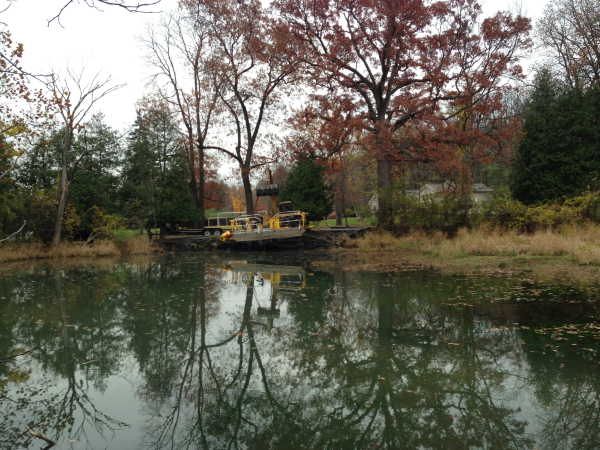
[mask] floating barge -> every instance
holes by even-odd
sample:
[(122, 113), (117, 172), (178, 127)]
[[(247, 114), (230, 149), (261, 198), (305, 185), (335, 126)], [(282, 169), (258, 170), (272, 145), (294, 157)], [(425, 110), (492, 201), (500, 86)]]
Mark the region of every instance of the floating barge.
[(266, 164), (266, 171), (267, 185), (256, 187), (256, 197), (266, 196), (270, 197), (271, 208), (270, 215), (243, 215), (231, 220), (231, 230), (224, 233), (220, 236), (220, 240), (224, 242), (231, 240), (235, 242), (252, 242), (299, 238), (309, 229), (306, 218), (306, 212), (295, 210), (293, 202), (289, 201), (277, 203), (277, 197), (279, 190), (278, 185), (273, 183), (272, 175), (268, 164)]

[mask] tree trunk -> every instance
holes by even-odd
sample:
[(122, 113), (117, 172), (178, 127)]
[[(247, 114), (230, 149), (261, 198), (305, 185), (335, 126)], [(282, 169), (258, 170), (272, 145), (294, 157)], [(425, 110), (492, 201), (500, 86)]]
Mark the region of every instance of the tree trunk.
[[(197, 182), (195, 170), (195, 166), (194, 157), (192, 153), (190, 164), (191, 174), (189, 183), (190, 190), (192, 194), (193, 200), (193, 204), (195, 209), (199, 209), (199, 195)], [(198, 221), (194, 221), (194, 228), (200, 228)]]
[(469, 187), (465, 185), (464, 204), (465, 208), (464, 215), (464, 226), (469, 229), (470, 225), (469, 211), (470, 209), (470, 191)]
[(60, 240), (63, 222), (63, 218), (66, 206), (69, 187), (69, 184), (67, 170), (67, 156), (71, 145), (72, 135), (72, 131), (67, 127), (65, 131), (65, 135), (63, 141), (63, 148), (61, 166), (61, 186), (57, 216), (52, 242), (52, 246), (56, 247), (60, 244)]
[(201, 217), (202, 229), (205, 224), (205, 185), (204, 162), (204, 149), (202, 145), (198, 145), (198, 166), (199, 174), (198, 178), (197, 195), (198, 195), (196, 208), (200, 211)]
[(342, 226), (341, 203), (340, 198), (341, 194), (341, 190), (336, 188), (336, 194), (334, 199), (335, 221), (335, 225), (337, 226)]
[(146, 231), (149, 238), (149, 241), (152, 242), (153, 233), (151, 228), (148, 224), (146, 230)]
[(463, 179), (464, 201), (464, 226), (468, 229), (470, 226), (469, 214), (470, 204), (470, 178), (468, 175), (467, 154), (466, 150), (463, 150), (464, 154), (463, 163)]
[(346, 190), (345, 181), (345, 175), (343, 163), (342, 162), (341, 175), (341, 189), (340, 194), (341, 192), (340, 200), (342, 215), (342, 216), (345, 220), (345, 224), (347, 228), (348, 226), (348, 219), (346, 215), (345, 196), (345, 188)]
[(246, 214), (250, 215), (254, 214), (253, 205), (253, 200), (252, 189), (251, 184), (249, 178), (249, 170), (246, 168), (242, 168), (242, 178), (244, 190), (246, 205)]
[(391, 230), (393, 227), (393, 212), (391, 202), (389, 189), (391, 186), (391, 169), (392, 165), (390, 160), (378, 159), (377, 162), (377, 177), (378, 199), (378, 228), (386, 230)]
[[(195, 228), (203, 228), (204, 226), (205, 209), (204, 186), (204, 152), (202, 140), (198, 140), (195, 145), (190, 145), (189, 159), (191, 170), (191, 176), (189, 185), (193, 195), (195, 209), (200, 210), (201, 219), (193, 224)], [(195, 150), (197, 150), (197, 155), (198, 159), (196, 164), (196, 155)]]

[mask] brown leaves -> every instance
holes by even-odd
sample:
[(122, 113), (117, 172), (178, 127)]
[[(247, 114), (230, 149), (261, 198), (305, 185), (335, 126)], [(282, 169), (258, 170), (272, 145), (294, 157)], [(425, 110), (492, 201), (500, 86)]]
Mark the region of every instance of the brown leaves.
[[(392, 167), (387, 161), (432, 162), (443, 174), (458, 177), (465, 166), (505, 150), (506, 142), (519, 135), (519, 124), (514, 121), (490, 120), (500, 114), (507, 77), (520, 77), (519, 51), (529, 45), (528, 33), (531, 28), (529, 19), (503, 13), (485, 21), (479, 18), (481, 11), (478, 5), (470, 1), (439, 2), (431, 6), (418, 2), (381, 2), (345, 0), (333, 2), (309, 2), (310, 14), (306, 14), (305, 0), (278, 0), (272, 5), (288, 27), (294, 58), (300, 61), (318, 95), (317, 124), (307, 128), (326, 132), (309, 134), (301, 141), (305, 151), (327, 153), (339, 151), (353, 131), (360, 135), (360, 146), (383, 165), (378, 172), (378, 187), (389, 187)], [(382, 222), (388, 207), (381, 198), (380, 213)], [(308, 111), (302, 121), (310, 119)]]

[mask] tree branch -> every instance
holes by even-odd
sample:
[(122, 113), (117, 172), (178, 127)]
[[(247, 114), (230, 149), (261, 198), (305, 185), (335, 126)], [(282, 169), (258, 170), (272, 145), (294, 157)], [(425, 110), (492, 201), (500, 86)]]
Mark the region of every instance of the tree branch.
[(1, 365), (5, 362), (11, 359), (13, 359), (19, 356), (23, 356), (24, 355), (32, 352), (40, 348), (39, 346), (37, 347), (35, 347), (30, 350), (23, 352), (17, 354), (9, 357), (3, 358), (0, 359), (0, 365)]
[(8, 169), (7, 169), (2, 173), (0, 175), (0, 180), (10, 172), (15, 166), (22, 153), (17, 156)]
[[(20, 229), (6, 238), (1, 240), (0, 239), (0, 243), (3, 242), (7, 241), (21, 232), (25, 225), (26, 225), (27, 222), (26, 219)], [(3, 360), (0, 360), (0, 365), (1, 365)], [(18, 355), (17, 355), (15, 356), (20, 356)]]
[[(154, 13), (154, 11), (145, 11), (141, 9), (156, 5), (162, 0), (156, 0), (144, 3), (140, 2), (128, 4), (126, 0), (84, 0), (87, 6), (102, 12), (96, 4), (96, 2), (109, 6), (116, 6), (121, 8), (128, 12), (135, 13)], [(48, 28), (52, 22), (57, 21), (60, 26), (64, 28), (59, 20), (62, 14), (73, 2), (73, 0), (69, 0), (52, 19), (48, 20), (47, 21)]]

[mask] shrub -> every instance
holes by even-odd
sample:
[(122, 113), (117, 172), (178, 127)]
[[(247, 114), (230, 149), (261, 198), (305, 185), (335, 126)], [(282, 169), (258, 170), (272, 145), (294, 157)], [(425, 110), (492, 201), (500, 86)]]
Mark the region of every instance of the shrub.
[(580, 196), (569, 199), (562, 199), (551, 202), (538, 203), (527, 206), (517, 200), (511, 199), (506, 195), (496, 198), (484, 205), (483, 221), (490, 225), (504, 229), (516, 229), (522, 232), (533, 233), (539, 230), (557, 229), (564, 226), (582, 226), (587, 222), (600, 223), (600, 192), (587, 191)]
[[(494, 198), (487, 203), (471, 203), (469, 222), (474, 227), (482, 225), (503, 230), (515, 230), (522, 233), (533, 233), (540, 231), (561, 229), (565, 227), (581, 227), (587, 224), (600, 223), (600, 191), (589, 190), (574, 198), (561, 198), (552, 202), (548, 201), (527, 205), (512, 198), (508, 190), (499, 189)], [(406, 195), (404, 189), (396, 189), (387, 194), (393, 206), (395, 231), (404, 234), (418, 230), (424, 231), (430, 234), (439, 230), (450, 236), (454, 236), (464, 223), (464, 204), (462, 196), (447, 191), (419, 197)], [(366, 214), (363, 219), (373, 225), (377, 223), (376, 217)]]
[[(431, 195), (426, 195), (419, 197), (407, 195), (401, 190), (392, 194), (391, 199), (395, 217), (395, 229), (403, 234), (413, 230), (429, 231), (440, 230), (452, 235), (464, 222), (464, 205), (462, 197), (443, 192)], [(471, 224), (476, 225), (480, 220), (481, 213), (479, 205), (474, 203), (471, 208), (469, 216)]]

